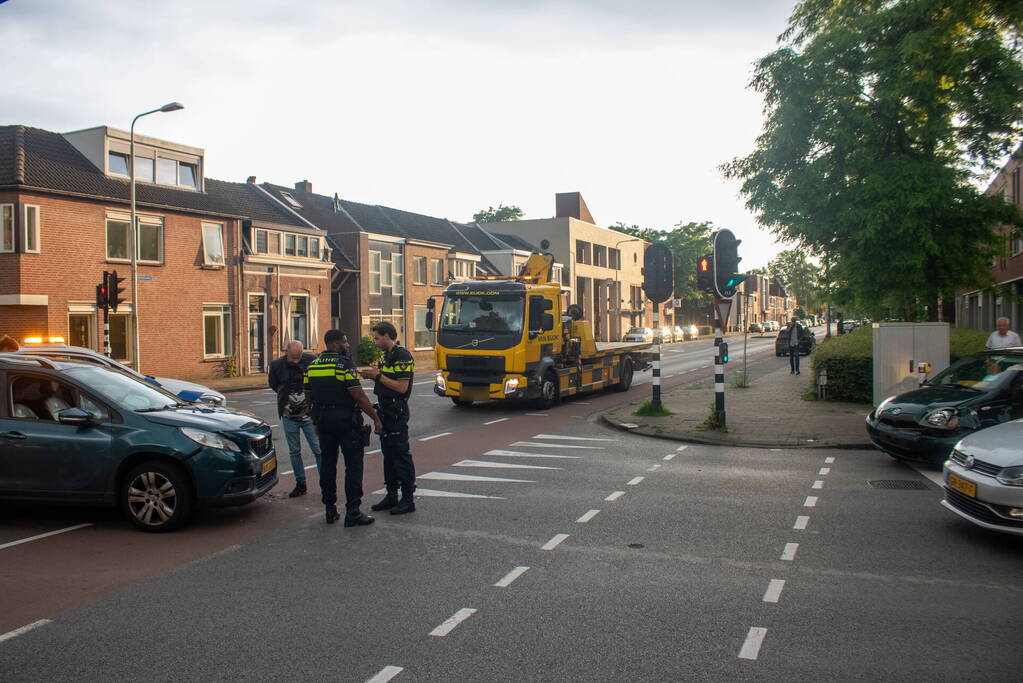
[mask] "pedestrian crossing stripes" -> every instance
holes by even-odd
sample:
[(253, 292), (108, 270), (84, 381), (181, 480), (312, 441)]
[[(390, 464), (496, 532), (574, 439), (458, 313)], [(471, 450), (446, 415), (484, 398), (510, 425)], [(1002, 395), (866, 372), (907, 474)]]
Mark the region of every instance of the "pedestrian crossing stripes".
[(472, 460), (463, 460), (452, 464), (455, 467), (473, 467), (486, 468), (509, 469), (551, 470), (560, 470), (563, 468), (557, 467), (545, 466), (515, 463), (495, 462)]
[(553, 448), (576, 449), (587, 449), (602, 450), (604, 447), (567, 444), (559, 444), (535, 442), (523, 441), (518, 441), (511, 444), (511, 446)]
[(487, 482), (504, 483), (536, 483), (528, 480), (492, 477), (473, 475), (467, 475), (439, 472), (432, 472), (417, 476), (417, 480), (456, 481)]
[[(475, 494), (426, 489), (417, 486), (415, 493), (417, 497), (457, 498), (474, 499), (506, 500), (503, 497)], [(386, 495), (387, 489), (380, 489), (372, 493), (375, 495)], [(318, 518), (321, 514), (317, 512), (316, 517)]]
[(578, 459), (582, 456), (533, 453), (516, 451), (512, 451), (500, 449), (495, 449), (486, 452), (482, 455), (493, 456), (520, 457), (555, 459)]
[(602, 442), (618, 442), (618, 439), (590, 437), (569, 436), (565, 435), (543, 434), (537, 434), (530, 438), (537, 439), (564, 440), (593, 441)]

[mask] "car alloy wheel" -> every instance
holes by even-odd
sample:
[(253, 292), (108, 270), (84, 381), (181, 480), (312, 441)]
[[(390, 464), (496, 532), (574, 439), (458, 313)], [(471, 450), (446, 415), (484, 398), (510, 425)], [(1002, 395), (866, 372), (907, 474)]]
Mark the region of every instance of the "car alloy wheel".
[(177, 497), (177, 492), (172, 482), (159, 472), (146, 471), (138, 474), (130, 484), (128, 490), (128, 506), (133, 516), (139, 523), (150, 526), (159, 526), (165, 524), (173, 517), (178, 504)]

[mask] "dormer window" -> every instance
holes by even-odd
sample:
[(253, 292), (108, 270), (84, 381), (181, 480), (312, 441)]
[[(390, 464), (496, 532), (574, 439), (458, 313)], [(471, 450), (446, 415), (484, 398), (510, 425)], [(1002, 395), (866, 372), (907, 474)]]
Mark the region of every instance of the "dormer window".
[(294, 209), (301, 209), (302, 205), (288, 192), (281, 191), (280, 193), (283, 199)]
[(116, 175), (129, 176), (128, 159), (128, 155), (116, 152), (110, 152), (108, 156), (108, 164), (109, 172)]

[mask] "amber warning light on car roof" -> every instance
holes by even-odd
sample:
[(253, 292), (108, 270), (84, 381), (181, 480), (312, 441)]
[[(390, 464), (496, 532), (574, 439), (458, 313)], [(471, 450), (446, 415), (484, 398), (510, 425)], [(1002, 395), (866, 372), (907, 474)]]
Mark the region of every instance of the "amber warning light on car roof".
[(59, 336), (43, 337), (29, 337), (22, 340), (26, 344), (41, 344), (46, 343), (57, 344), (61, 344), (65, 343), (65, 338)]

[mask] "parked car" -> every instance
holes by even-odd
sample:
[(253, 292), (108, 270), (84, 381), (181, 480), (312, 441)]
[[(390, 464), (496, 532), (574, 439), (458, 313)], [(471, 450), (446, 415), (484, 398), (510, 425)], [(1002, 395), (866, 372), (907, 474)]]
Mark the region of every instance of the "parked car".
[[(789, 329), (786, 327), (780, 330), (776, 338), (775, 344), (776, 356), (787, 356), (789, 352)], [(811, 329), (804, 328), (805, 333), (799, 341), (799, 355), (808, 355), (812, 352), (816, 342), (815, 335)]]
[(699, 328), (695, 325), (689, 325), (683, 327), (683, 340), (686, 341), (697, 340), (699, 337)]
[(652, 342), (654, 334), (652, 328), (640, 327), (630, 329), (623, 337), (622, 342)]
[(1023, 347), (985, 351), (962, 358), (915, 390), (885, 399), (866, 417), (866, 427), (872, 441), (877, 447), (896, 458), (941, 466), (959, 440), (981, 429), (1023, 417)]
[(675, 341), (673, 329), (672, 327), (665, 326), (660, 328), (661, 343), (666, 344), (671, 343)]
[(971, 522), (984, 528), (1023, 536), (1023, 420), (1015, 420), (988, 428), (966, 437), (956, 444), (949, 459), (944, 465), (945, 497), (941, 504)]
[(764, 334), (764, 328), (761, 323), (751, 323), (748, 328), (748, 332), (751, 334)]
[(192, 511), (204, 506), (234, 506), (252, 502), (275, 486), (279, 477), (270, 425), (255, 415), (202, 404), (181, 402), (177, 396), (130, 374), (106, 366), (14, 353), (0, 353), (0, 449), (4, 452), (0, 474), (0, 499), (67, 504), (92, 504), (120, 508), (130, 521), (144, 531), (172, 531), (186, 522)]
[(116, 369), (169, 391), (185, 401), (196, 401), (217, 406), (226, 406), (226, 398), (223, 394), (203, 385), (191, 382), (162, 377), (155, 377), (141, 374), (129, 367), (88, 348), (69, 346), (59, 341), (47, 342), (26, 340), (17, 353), (46, 357), (57, 360), (72, 360), (100, 365)]

